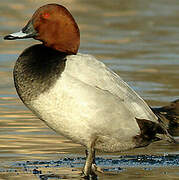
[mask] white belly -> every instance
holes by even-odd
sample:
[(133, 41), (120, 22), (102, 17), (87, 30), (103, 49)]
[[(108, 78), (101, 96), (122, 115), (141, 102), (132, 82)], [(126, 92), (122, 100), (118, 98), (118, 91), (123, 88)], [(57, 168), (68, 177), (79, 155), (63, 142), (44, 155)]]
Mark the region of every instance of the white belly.
[(126, 108), (121, 100), (114, 96), (110, 95), (107, 91), (103, 91), (99, 89), (96, 89), (87, 85), (76, 80), (67, 75), (64, 77), (57, 81), (56, 85), (51, 89), (49, 91), (42, 94), (32, 101), (27, 106), (41, 119), (51, 128), (62, 135), (72, 140), (85, 146), (88, 146), (89, 142), (93, 140), (93, 139), (97, 139), (95, 147), (100, 150), (105, 151), (111, 152), (129, 149), (134, 147), (135, 145), (132, 141), (132, 137), (140, 133), (140, 131), (135, 119)]

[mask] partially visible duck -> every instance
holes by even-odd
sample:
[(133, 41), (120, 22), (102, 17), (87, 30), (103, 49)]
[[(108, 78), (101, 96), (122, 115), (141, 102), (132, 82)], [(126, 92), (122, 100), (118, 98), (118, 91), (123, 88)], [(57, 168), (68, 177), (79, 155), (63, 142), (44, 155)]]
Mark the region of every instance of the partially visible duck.
[(104, 64), (91, 55), (77, 53), (80, 42), (80, 35), (78, 26), (69, 11), (63, 6), (56, 4), (49, 4), (41, 7), (37, 10), (24, 28), (19, 32), (10, 34), (4, 37), (4, 39), (11, 40), (29, 38), (33, 38), (42, 42), (42, 44), (32, 46), (24, 50), (17, 60), (14, 69), (14, 80), (18, 95), (26, 106), (39, 118), (55, 131), (77, 143), (82, 144), (87, 150), (87, 156), (83, 172), (84, 177), (88, 178), (95, 175), (94, 170), (95, 150), (110, 152), (116, 152), (146, 146), (155, 140), (166, 139), (170, 141), (174, 141), (165, 128), (163, 124), (159, 123), (158, 119), (149, 107), (139, 95), (133, 90), (116, 74)]
[(179, 99), (175, 99), (177, 100), (171, 102), (169, 105), (161, 107), (156, 108), (152, 108), (153, 111), (166, 126), (168, 131), (172, 134), (175, 134), (175, 131), (177, 131), (179, 126)]

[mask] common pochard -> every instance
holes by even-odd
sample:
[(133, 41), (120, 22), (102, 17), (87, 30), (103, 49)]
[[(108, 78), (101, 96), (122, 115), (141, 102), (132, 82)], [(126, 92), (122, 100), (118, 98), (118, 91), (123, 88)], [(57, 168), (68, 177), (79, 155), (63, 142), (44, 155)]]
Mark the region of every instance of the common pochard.
[(145, 146), (156, 140), (163, 139), (174, 141), (165, 128), (163, 124), (159, 122), (156, 116), (142, 98), (123, 81), (120, 76), (115, 73), (104, 64), (91, 55), (78, 53), (80, 41), (80, 34), (78, 26), (71, 14), (65, 7), (57, 4), (48, 4), (41, 7), (37, 10), (24, 28), (20, 32), (9, 34), (3, 38), (9, 40), (29, 38), (33, 38), (42, 42), (42, 43), (31, 46), (24, 50), (17, 60), (13, 71), (15, 86), (18, 94), (23, 102), (36, 116), (47, 124), (51, 128), (58, 133), (85, 147), (87, 151), (87, 155), (85, 165), (83, 169), (83, 178), (95, 177), (95, 150), (107, 152), (117, 152)]

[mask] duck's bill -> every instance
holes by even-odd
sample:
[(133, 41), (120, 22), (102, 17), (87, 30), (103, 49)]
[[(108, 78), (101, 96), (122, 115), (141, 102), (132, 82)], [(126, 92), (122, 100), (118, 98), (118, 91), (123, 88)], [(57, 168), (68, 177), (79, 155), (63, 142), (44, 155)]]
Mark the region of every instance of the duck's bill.
[(20, 31), (15, 33), (11, 33), (11, 34), (5, 36), (4, 39), (7, 40), (23, 39), (30, 38), (34, 38), (37, 34), (36, 30), (34, 29), (32, 21), (29, 21), (25, 27)]
[(5, 36), (4, 39), (7, 40), (23, 39), (28, 38), (32, 38), (35, 36), (32, 34), (28, 34), (21, 32), (23, 31), (18, 31), (20, 32), (13, 33)]

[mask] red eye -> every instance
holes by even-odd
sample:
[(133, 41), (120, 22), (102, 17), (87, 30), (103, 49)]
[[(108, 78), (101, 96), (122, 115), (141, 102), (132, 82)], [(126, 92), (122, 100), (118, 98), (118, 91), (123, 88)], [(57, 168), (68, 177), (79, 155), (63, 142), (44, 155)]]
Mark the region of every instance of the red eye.
[(50, 14), (48, 13), (44, 13), (43, 16), (46, 20), (47, 19), (50, 17)]

